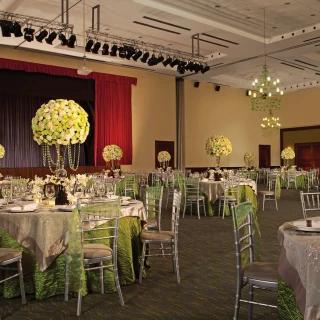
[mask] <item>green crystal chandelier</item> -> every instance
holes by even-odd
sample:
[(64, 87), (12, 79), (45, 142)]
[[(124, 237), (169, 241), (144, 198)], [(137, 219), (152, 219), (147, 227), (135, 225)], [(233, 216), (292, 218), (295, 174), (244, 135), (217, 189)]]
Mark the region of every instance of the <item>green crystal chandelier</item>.
[(280, 133), (280, 129), (281, 125), (279, 122), (279, 118), (273, 116), (272, 109), (269, 109), (269, 113), (268, 117), (263, 118), (262, 121), (261, 126), (263, 134), (264, 137), (271, 136), (278, 136)]

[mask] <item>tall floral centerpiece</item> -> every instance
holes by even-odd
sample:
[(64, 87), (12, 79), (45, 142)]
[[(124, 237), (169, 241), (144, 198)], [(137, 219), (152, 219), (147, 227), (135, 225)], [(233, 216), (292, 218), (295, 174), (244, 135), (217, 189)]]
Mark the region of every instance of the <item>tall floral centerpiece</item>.
[(250, 152), (246, 152), (244, 155), (244, 160), (247, 167), (251, 167), (252, 166), (254, 161), (256, 157), (254, 153)]
[(205, 148), (206, 152), (209, 156), (217, 158), (216, 159), (216, 168), (218, 169), (220, 168), (220, 164), (221, 156), (225, 156), (229, 155), (232, 151), (232, 145), (228, 138), (222, 135), (215, 135), (207, 139)]
[(120, 161), (123, 155), (123, 152), (121, 148), (119, 146), (112, 144), (113, 145), (108, 145), (104, 147), (102, 154), (104, 160), (107, 162), (111, 161), (111, 169), (114, 170), (115, 168), (115, 161)]
[(2, 159), (4, 157), (5, 153), (5, 149), (0, 143), (0, 159)]
[(169, 166), (169, 161), (171, 160), (171, 156), (168, 151), (160, 151), (157, 156), (158, 162), (159, 160), (160, 167), (162, 166), (164, 169)]
[(288, 147), (283, 150), (282, 150), (281, 154), (281, 158), (284, 159), (286, 167), (287, 166), (289, 166), (290, 160), (294, 159), (295, 157), (295, 153), (292, 149), (291, 147)]
[[(56, 100), (51, 100), (47, 103), (42, 105), (37, 111), (35, 116), (32, 120), (32, 124), (33, 138), (38, 144), (43, 146), (43, 160), (44, 166), (48, 163), (50, 170), (60, 177), (64, 177), (68, 174), (64, 168), (65, 156), (67, 149), (69, 165), (72, 170), (76, 171), (79, 165), (80, 155), (80, 146), (86, 139), (88, 135), (90, 127), (88, 120), (88, 115), (84, 109), (78, 104), (72, 100), (58, 99)], [(53, 144), (56, 148), (56, 161), (52, 158), (50, 148)], [(72, 153), (71, 147), (73, 144), (75, 147)], [(57, 168), (55, 170), (51, 169), (53, 165)]]

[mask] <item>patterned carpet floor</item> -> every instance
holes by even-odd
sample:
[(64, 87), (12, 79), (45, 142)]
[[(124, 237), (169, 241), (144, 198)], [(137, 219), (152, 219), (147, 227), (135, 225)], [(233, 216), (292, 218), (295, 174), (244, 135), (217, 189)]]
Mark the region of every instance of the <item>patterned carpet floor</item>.
[[(160, 320), (179, 319), (199, 319), (228, 320), (233, 318), (236, 273), (234, 241), (231, 216), (223, 219), (216, 217), (203, 217), (199, 221), (194, 213), (191, 217), (187, 212), (185, 218), (180, 220), (179, 237), (179, 253), (181, 284), (177, 284), (170, 257), (151, 258), (151, 267), (142, 283), (122, 287), (122, 291), (125, 301), (125, 307), (120, 306), (117, 293), (101, 295), (92, 293), (83, 299), (81, 317), (76, 317), (76, 308), (77, 298), (72, 298), (67, 302), (63, 302), (63, 296), (58, 296), (42, 301), (35, 300), (32, 296), (27, 296), (27, 305), (21, 306), (21, 299), (8, 299), (0, 298), (0, 311), (1, 319), (37, 320), (78, 319), (146, 319)], [(285, 222), (302, 218), (302, 213), (299, 194), (298, 190), (282, 190), (281, 198), (278, 203), (279, 211), (275, 210), (274, 203), (268, 204), (264, 212), (259, 208), (258, 217), (261, 233), (261, 260), (277, 262), (279, 251), (277, 236), (278, 227)], [(253, 319), (266, 320), (278, 319), (276, 309), (261, 307), (254, 307)], [(256, 291), (255, 299), (263, 302), (276, 304), (277, 298), (275, 293)], [(163, 229), (169, 226), (170, 211), (163, 208)], [(247, 305), (242, 303), (239, 319), (247, 319)]]

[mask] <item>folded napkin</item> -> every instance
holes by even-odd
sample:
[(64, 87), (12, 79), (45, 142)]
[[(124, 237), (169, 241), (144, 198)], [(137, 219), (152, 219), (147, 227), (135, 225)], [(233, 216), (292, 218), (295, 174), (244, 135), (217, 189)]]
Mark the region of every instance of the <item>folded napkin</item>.
[(34, 210), (38, 207), (38, 203), (32, 202), (33, 203), (24, 204), (20, 206), (16, 206), (11, 208), (10, 210), (14, 211), (19, 210), (23, 211), (30, 210), (30, 211)]

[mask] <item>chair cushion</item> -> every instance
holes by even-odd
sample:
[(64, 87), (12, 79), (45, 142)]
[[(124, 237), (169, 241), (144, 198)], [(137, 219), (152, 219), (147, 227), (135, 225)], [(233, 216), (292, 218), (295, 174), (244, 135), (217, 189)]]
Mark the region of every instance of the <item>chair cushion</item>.
[(203, 200), (204, 198), (204, 196), (189, 195), (188, 194), (187, 199), (194, 200)]
[(154, 218), (150, 218), (152, 219), (148, 219), (147, 223), (147, 227), (150, 228), (156, 228), (157, 226), (157, 220)]
[(275, 195), (275, 192), (273, 191), (260, 191), (257, 193), (264, 195)]
[(252, 263), (246, 264), (242, 270), (242, 275), (245, 277), (266, 281), (278, 282), (278, 265), (277, 263), (265, 262), (254, 262)]
[(112, 254), (112, 249), (109, 247), (103, 244), (102, 244), (88, 243), (90, 244), (85, 244), (83, 245), (84, 259), (93, 259), (100, 258), (113, 255)]
[(0, 248), (0, 263), (7, 261), (11, 259), (16, 258), (20, 256), (22, 256), (22, 252), (12, 248)]
[(154, 240), (165, 241), (169, 241), (173, 239), (174, 237), (172, 232), (168, 231), (144, 231), (146, 232), (141, 232), (140, 237), (141, 240)]

